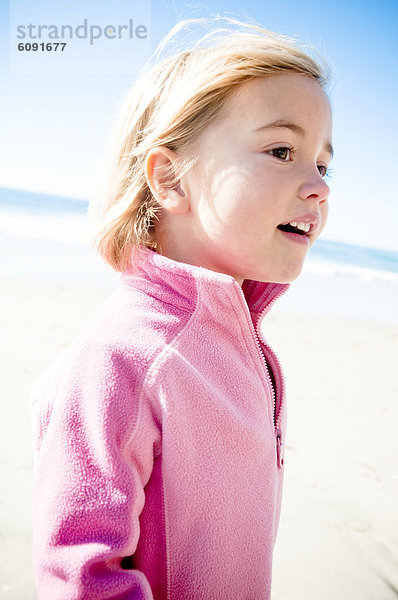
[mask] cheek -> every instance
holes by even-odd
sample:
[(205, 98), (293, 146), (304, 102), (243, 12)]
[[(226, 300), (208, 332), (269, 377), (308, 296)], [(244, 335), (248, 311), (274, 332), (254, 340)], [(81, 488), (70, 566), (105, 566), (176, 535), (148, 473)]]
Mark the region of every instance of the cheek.
[(217, 164), (217, 170), (208, 171), (203, 177), (198, 192), (199, 200), (197, 208), (202, 225), (214, 232), (220, 233), (225, 230), (230, 230), (234, 235), (238, 232), (243, 237), (249, 232), (252, 236), (253, 220), (258, 221), (258, 213), (262, 214), (267, 207), (267, 199), (273, 198), (272, 183), (268, 181), (263, 169), (256, 165), (250, 164), (242, 158), (239, 162), (234, 160), (232, 164)]
[(215, 210), (220, 218), (233, 218), (245, 215), (249, 209), (252, 201), (254, 203), (253, 184), (253, 178), (250, 177), (244, 168), (235, 167), (223, 170), (213, 182), (212, 191), (210, 197), (214, 204)]

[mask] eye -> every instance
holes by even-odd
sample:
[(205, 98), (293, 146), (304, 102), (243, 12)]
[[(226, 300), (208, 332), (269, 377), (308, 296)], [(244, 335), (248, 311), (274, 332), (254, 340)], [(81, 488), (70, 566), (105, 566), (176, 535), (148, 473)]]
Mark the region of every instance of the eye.
[(289, 147), (280, 147), (270, 150), (269, 152), (273, 154), (273, 156), (282, 160), (286, 162), (286, 159), (288, 155), (288, 153), (291, 153), (294, 157), (294, 149)]
[(318, 165), (318, 168), (322, 177), (326, 178), (330, 178), (331, 177), (332, 169), (330, 168), (328, 168), (323, 165)]
[[(284, 146), (276, 148), (267, 151), (271, 154), (277, 158), (285, 162), (289, 162), (289, 156), (293, 159), (296, 153), (296, 149), (288, 146)], [(332, 169), (327, 167), (323, 165), (318, 165), (318, 169), (320, 173), (323, 178), (330, 178), (332, 173)]]

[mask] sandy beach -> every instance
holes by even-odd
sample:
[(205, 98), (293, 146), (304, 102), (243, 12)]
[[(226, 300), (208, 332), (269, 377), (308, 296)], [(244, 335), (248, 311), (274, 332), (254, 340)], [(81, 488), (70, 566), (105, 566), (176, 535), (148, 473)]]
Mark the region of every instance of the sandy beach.
[[(397, 515), (398, 463), (397, 423), (398, 417), (396, 362), (398, 341), (398, 325), (333, 317), (270, 312), (264, 324), (265, 335), (280, 357), (285, 372), (288, 395), (288, 419), (284, 493), (280, 526), (274, 557), (273, 600), (391, 600), (398, 595), (398, 519)], [(32, 565), (31, 546), (32, 528), (31, 515), (32, 459), (28, 391), (35, 378), (60, 351), (70, 343), (85, 322), (110, 292), (112, 288), (54, 283), (30, 283), (22, 280), (2, 279), (1, 343), (3, 415), (0, 424), (1, 505), (0, 528), (1, 549), (0, 572), (0, 597), (15, 600), (32, 600), (36, 598)]]

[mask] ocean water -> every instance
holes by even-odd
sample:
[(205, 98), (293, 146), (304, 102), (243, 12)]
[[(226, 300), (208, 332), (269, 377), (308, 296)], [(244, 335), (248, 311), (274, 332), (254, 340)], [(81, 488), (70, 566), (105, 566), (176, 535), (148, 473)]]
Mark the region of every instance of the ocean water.
[[(88, 201), (51, 196), (24, 191), (0, 188), (0, 248), (2, 259), (0, 263), (0, 275), (11, 278), (16, 277), (34, 281), (51, 281), (94, 285), (111, 289), (117, 284), (120, 276), (105, 265), (88, 244), (86, 221)], [(398, 322), (398, 252), (364, 247), (319, 239), (310, 251), (300, 277), (293, 283), (288, 293), (278, 301), (273, 310), (282, 311), (287, 310), (299, 313), (336, 315), (354, 318)]]

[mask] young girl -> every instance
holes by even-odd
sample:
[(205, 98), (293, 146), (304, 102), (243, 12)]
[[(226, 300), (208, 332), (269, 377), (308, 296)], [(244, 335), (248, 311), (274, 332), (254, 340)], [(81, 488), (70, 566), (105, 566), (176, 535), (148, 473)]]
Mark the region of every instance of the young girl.
[(273, 552), (280, 516), (286, 423), (285, 385), (279, 361), (260, 331), (263, 317), (299, 274), (308, 250), (325, 225), (329, 188), (325, 181), (331, 156), (331, 109), (325, 90), (327, 77), (319, 64), (290, 40), (256, 26), (226, 21), (226, 26), (209, 34), (192, 49), (167, 57), (141, 75), (124, 102), (114, 137), (115, 148), (98, 237), (98, 251), (121, 275), (120, 284), (95, 314), (76, 340), (56, 359), (33, 386), (31, 400), (35, 446), (34, 533), (35, 569), (39, 600), (154, 599), (180, 600), (199, 599), (269, 600)]

